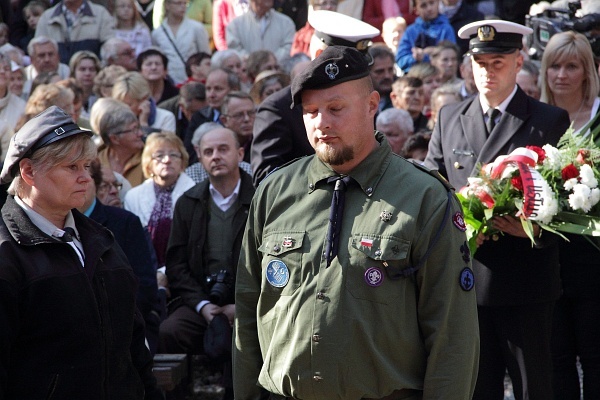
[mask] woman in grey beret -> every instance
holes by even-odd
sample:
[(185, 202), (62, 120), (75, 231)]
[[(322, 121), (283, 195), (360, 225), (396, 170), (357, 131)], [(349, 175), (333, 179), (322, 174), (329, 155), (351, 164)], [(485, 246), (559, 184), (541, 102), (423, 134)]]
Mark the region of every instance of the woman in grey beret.
[(1, 184), (10, 183), (9, 195), (1, 211), (0, 236), (0, 399), (163, 399), (152, 373), (152, 358), (145, 344), (143, 322), (135, 303), (136, 279), (123, 252), (115, 242), (112, 233), (75, 210), (84, 204), (91, 178), (88, 169), (91, 162), (96, 156), (96, 147), (90, 137), (92, 133), (80, 129), (62, 109), (52, 106), (26, 123), (12, 138), (0, 176)]

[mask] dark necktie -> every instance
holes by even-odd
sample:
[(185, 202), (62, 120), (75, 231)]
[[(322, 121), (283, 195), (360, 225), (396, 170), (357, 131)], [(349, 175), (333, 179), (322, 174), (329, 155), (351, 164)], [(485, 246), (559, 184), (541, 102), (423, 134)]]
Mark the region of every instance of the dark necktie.
[(327, 184), (335, 183), (331, 206), (330, 210), (329, 223), (327, 234), (327, 240), (325, 252), (325, 256), (327, 261), (327, 267), (330, 265), (332, 260), (337, 256), (339, 248), (339, 237), (342, 223), (345, 200), (345, 193), (347, 186), (353, 179), (348, 176), (335, 176), (328, 178)]
[(496, 124), (496, 121), (497, 117), (502, 113), (497, 109), (493, 108), (489, 108), (487, 112), (488, 118), (486, 124), (488, 136), (491, 134)]
[(69, 227), (67, 227), (63, 229), (64, 233), (62, 237), (60, 237), (60, 241), (61, 240), (64, 242), (72, 242), (74, 237), (76, 237), (76, 234), (73, 228)]

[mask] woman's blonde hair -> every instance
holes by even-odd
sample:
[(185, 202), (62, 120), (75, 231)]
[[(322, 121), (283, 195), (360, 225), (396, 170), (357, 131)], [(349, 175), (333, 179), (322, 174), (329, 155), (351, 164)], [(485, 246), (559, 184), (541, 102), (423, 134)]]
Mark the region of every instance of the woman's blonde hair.
[[(92, 139), (87, 134), (78, 134), (52, 143), (37, 150), (27, 158), (31, 160), (32, 166), (35, 171), (45, 172), (49, 170), (53, 167), (61, 163), (72, 163), (84, 160), (94, 160), (97, 156), (97, 148)], [(27, 186), (21, 176), (17, 165), (14, 178), (8, 189), (8, 193), (12, 195), (18, 195), (21, 197), (27, 193)]]
[(63, 86), (55, 84), (40, 84), (36, 88), (30, 96), (26, 104), (24, 113), (15, 127), (15, 131), (17, 131), (29, 120), (49, 107), (55, 105), (63, 109), (69, 114), (72, 110), (74, 99), (74, 94), (72, 90)]
[(548, 85), (547, 73), (548, 69), (558, 61), (579, 60), (583, 66), (584, 72), (584, 80), (582, 84), (583, 92), (583, 101), (589, 102), (598, 97), (600, 89), (600, 80), (595, 65), (593, 52), (588, 40), (584, 35), (573, 31), (567, 31), (553, 35), (545, 48), (542, 59), (540, 76), (542, 80), (541, 102), (542, 101), (552, 105), (556, 105), (556, 100)]
[(112, 91), (112, 98), (123, 101), (126, 95), (135, 100), (141, 100), (150, 96), (151, 92), (148, 82), (139, 72), (128, 72), (116, 79)]
[(162, 131), (153, 133), (148, 136), (143, 150), (141, 163), (144, 176), (148, 178), (152, 176), (152, 155), (160, 145), (167, 143), (175, 147), (182, 155), (182, 171), (188, 166), (189, 156), (181, 139), (173, 132)]

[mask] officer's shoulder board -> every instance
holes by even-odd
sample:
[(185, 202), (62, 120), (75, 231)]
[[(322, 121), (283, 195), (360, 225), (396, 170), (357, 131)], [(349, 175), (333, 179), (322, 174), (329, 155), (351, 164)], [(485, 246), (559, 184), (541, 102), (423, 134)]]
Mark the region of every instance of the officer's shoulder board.
[(412, 161), (409, 161), (413, 166), (422, 171), (437, 179), (439, 182), (443, 184), (447, 191), (454, 191), (454, 187), (436, 170), (432, 170), (416, 162), (411, 160)]

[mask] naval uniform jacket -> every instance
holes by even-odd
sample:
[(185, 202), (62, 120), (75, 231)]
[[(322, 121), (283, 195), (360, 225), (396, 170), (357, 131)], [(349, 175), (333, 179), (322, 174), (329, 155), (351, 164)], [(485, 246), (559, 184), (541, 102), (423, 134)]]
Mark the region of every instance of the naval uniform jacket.
[[(173, 298), (181, 296), (182, 302), (195, 310), (200, 301), (208, 300), (208, 289), (206, 283), (206, 277), (209, 273), (219, 271), (207, 271), (204, 254), (206, 238), (210, 233), (208, 229), (210, 200), (211, 196), (209, 190), (210, 181), (206, 179), (185, 192), (178, 200), (175, 206), (171, 233), (167, 250), (166, 263), (166, 271)], [(237, 201), (239, 206), (233, 218), (233, 239), (231, 243), (232, 259), (234, 265), (224, 268), (235, 274), (240, 251), (243, 233), (251, 201), (254, 191), (250, 175), (240, 169), (241, 183)]]
[[(425, 165), (432, 169), (438, 169), (457, 190), (467, 184), (467, 178), (476, 175), (478, 166), (494, 161), (499, 155), (506, 155), (516, 148), (528, 145), (542, 146), (547, 143), (555, 146), (569, 125), (568, 113), (560, 108), (542, 103), (528, 96), (519, 88), (488, 139), (480, 102), (478, 96), (442, 108), (431, 138)], [(543, 248), (532, 248), (530, 239), (501, 234), (498, 241), (488, 240), (478, 249), (473, 262), (479, 305), (500, 305), (504, 306), (543, 302), (555, 300), (559, 294), (558, 238), (545, 232), (542, 238), (544, 242)]]
[(253, 174), (253, 182), (256, 187), (270, 172), (276, 168), (299, 157), (314, 154), (314, 150), (308, 140), (302, 116), (301, 106), (297, 105), (291, 110), (290, 106), (292, 102), (291, 87), (288, 86), (269, 96), (259, 105), (254, 125), (251, 153), (251, 162)]
[(80, 399), (93, 400), (116, 399), (162, 399), (152, 372), (152, 358), (145, 345), (143, 320), (135, 304), (137, 282), (125, 255), (109, 231), (76, 210), (72, 211), (85, 253), (85, 268), (81, 265), (78, 256), (70, 245), (45, 234), (34, 225), (20, 206), (10, 195), (2, 209), (0, 225), (0, 399)]
[[(358, 400), (364, 398), (377, 399), (395, 393), (393, 398), (420, 399), (466, 399), (472, 396), (477, 370), (479, 344), (475, 292), (461, 289), (458, 276), (471, 265), (468, 255), (460, 251), (466, 240), (464, 232), (449, 219), (443, 224), (447, 208), (450, 218), (458, 212), (460, 205), (440, 181), (392, 152), (386, 138), (380, 132), (377, 136), (380, 145), (349, 174), (355, 181), (347, 187), (339, 244), (339, 252), (328, 268), (323, 257), (333, 188), (326, 178), (337, 174), (315, 156), (305, 157), (276, 171), (260, 184), (250, 210), (239, 263), (236, 285), (236, 321), (234, 329), (234, 392), (238, 400), (257, 399), (261, 387), (270, 393), (306, 400), (329, 399)], [(414, 274), (394, 280), (383, 270), (398, 271), (418, 264), (423, 259), (425, 264)], [(430, 247), (438, 231), (442, 240)]]

